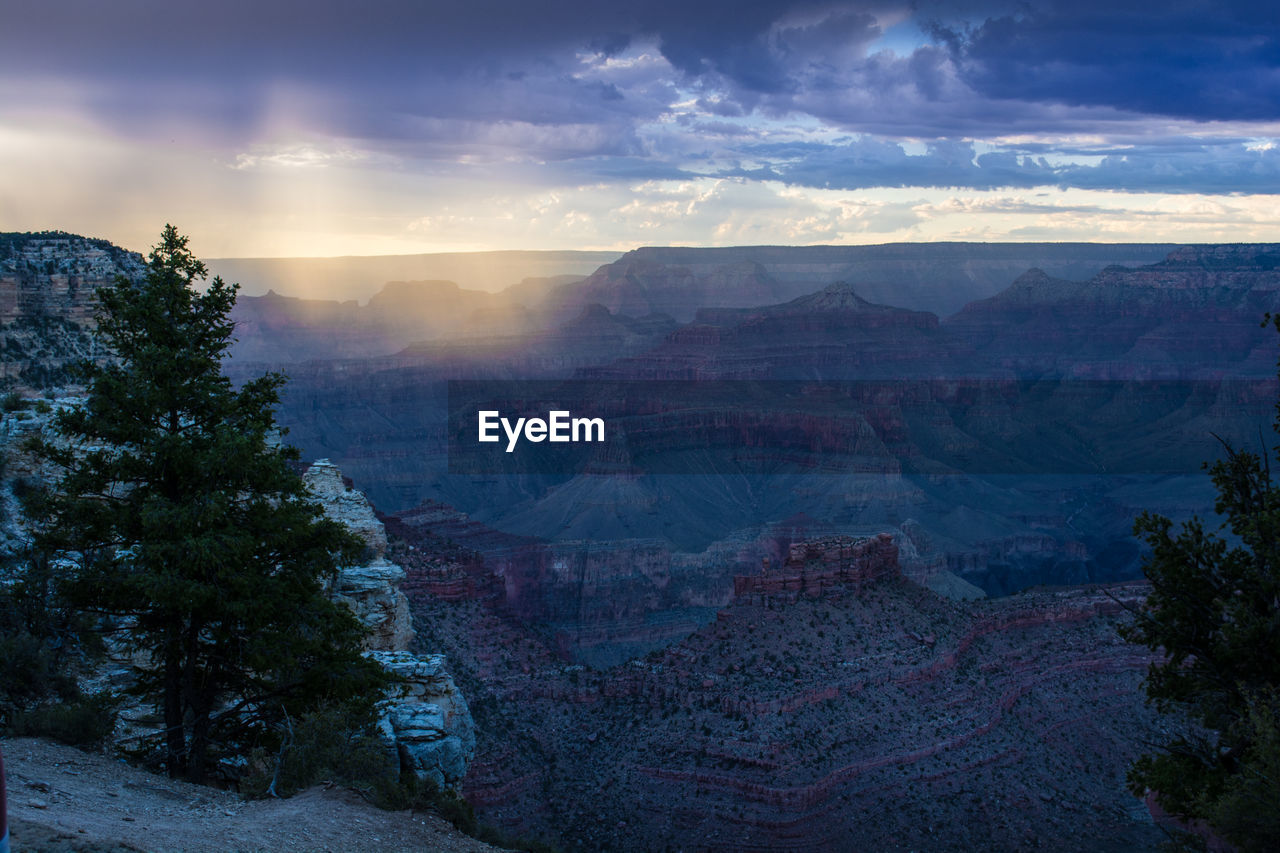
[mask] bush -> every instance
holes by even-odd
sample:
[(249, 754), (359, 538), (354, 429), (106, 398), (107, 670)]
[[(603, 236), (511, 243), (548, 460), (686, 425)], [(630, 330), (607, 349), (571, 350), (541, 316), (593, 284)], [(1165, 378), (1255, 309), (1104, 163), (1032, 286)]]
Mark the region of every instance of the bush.
[(479, 827), (472, 807), (463, 797), (450, 790), (441, 790), (430, 782), (406, 773), (396, 788), (386, 791), (385, 796), (376, 802), (380, 807), (392, 810), (407, 810), (433, 812), (464, 833), (475, 837)]
[(9, 733), (16, 736), (47, 737), (72, 746), (83, 747), (97, 747), (103, 745), (114, 731), (116, 714), (116, 700), (104, 694), (98, 694), (62, 703), (44, 705), (14, 713), (10, 720)]
[(73, 674), (71, 664), (99, 651), (98, 645), (82, 642), (83, 625), (67, 620), (51, 599), (47, 585), (42, 582), (48, 566), (42, 560), (31, 559), (15, 570), (12, 566), (0, 566), (0, 572), (8, 575), (6, 582), (0, 586), (0, 729), (11, 727), (18, 714), (36, 709), (75, 705), (84, 699)]
[(555, 849), (543, 843), (509, 838), (494, 828), (479, 824), (472, 806), (456, 792), (442, 789), (410, 773), (400, 773), (397, 753), (376, 732), (374, 719), (365, 707), (338, 704), (326, 706), (295, 721), (276, 746), (259, 746), (251, 755), (248, 772), (240, 779), (240, 792), (248, 798), (287, 797), (320, 783), (333, 783), (355, 791), (380, 808), (395, 811), (408, 810), (432, 813), (447, 821), (463, 833), (508, 849), (544, 853), (555, 853)]
[(0, 635), (0, 714), (11, 719), (14, 714), (52, 697), (67, 699), (78, 698), (78, 692), (74, 679), (60, 668), (57, 656), (47, 643), (24, 630)]
[(1274, 850), (1280, 841), (1280, 815), (1275, 806), (1280, 800), (1280, 696), (1274, 688), (1249, 697), (1245, 717), (1239, 724), (1246, 731), (1239, 737), (1249, 745), (1238, 761), (1239, 772), (1225, 782), (1220, 796), (1210, 804), (1209, 822), (1229, 838), (1238, 841), (1239, 849), (1248, 853), (1252, 851)]
[(321, 782), (330, 782), (350, 788), (375, 801), (384, 797), (398, 785), (399, 767), (397, 754), (374, 732), (374, 720), (367, 708), (340, 704), (324, 706), (292, 723), (292, 731), (283, 732), (281, 745), (274, 749), (261, 747), (253, 752), (250, 762), (251, 771), (241, 780), (241, 792), (250, 797), (289, 796)]

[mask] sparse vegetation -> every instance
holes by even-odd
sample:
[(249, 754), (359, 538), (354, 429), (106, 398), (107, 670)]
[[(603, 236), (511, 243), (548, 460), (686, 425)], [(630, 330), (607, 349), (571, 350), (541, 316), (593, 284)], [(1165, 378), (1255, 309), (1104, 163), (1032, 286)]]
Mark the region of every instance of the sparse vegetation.
[(13, 736), (28, 736), (47, 737), (65, 744), (81, 747), (99, 747), (106, 743), (115, 727), (117, 701), (112, 697), (102, 694), (91, 696), (76, 696), (65, 701), (39, 705), (15, 712), (10, 718), (7, 733)]

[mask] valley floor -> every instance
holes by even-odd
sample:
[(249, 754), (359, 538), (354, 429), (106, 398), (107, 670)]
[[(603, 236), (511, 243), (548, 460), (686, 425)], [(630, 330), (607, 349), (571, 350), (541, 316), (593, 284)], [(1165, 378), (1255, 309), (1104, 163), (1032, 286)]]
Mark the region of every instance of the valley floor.
[(1142, 701), (1141, 680), (1151, 655), (1121, 640), (1116, 629), (1145, 592), (1141, 585), (1047, 591), (982, 602), (951, 602), (901, 578), (789, 601), (768, 596), (741, 598), (684, 641), (605, 672), (565, 663), (522, 633), (518, 624), (476, 601), (448, 603), (420, 594), (414, 602), (421, 643), (446, 651), (478, 723), (478, 749), (463, 789), (483, 819), (510, 833), (543, 839), (566, 851), (633, 850), (837, 851), (842, 850), (1156, 850), (1162, 837), (1142, 802), (1126, 791), (1124, 772), (1160, 723)]

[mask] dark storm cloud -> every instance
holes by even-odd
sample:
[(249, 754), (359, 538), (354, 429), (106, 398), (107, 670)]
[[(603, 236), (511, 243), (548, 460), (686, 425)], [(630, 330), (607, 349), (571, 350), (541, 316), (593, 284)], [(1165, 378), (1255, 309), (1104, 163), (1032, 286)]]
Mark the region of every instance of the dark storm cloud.
[(1108, 106), (1132, 112), (1205, 120), (1256, 120), (1280, 118), (1280, 5), (1268, 0), (1176, 0), (1160, 3), (1128, 4), (1105, 0), (1051, 0), (1022, 6), (1016, 13), (986, 18), (976, 25), (935, 22), (932, 31), (952, 49), (963, 80), (984, 96), (1026, 102), (1046, 101), (1072, 105)]
[(148, 0), (48, 0), (7, 10), (0, 34), (0, 64), (11, 69), (58, 71), (70, 69), (127, 76), (160, 73), (213, 77), (233, 81), (281, 75), (357, 81), (427, 71), (434, 75), (462, 69), (497, 68), (507, 62), (549, 57), (567, 48), (617, 53), (639, 35), (660, 36), (666, 56), (681, 70), (695, 74), (712, 67), (737, 68), (744, 78), (751, 76), (752, 41), (794, 4), (791, 0), (684, 2), (657, 0), (643, 4), (600, 2), (596, 0), (470, 0), (466, 2), (422, 2), (418, 0), (375, 0), (363, 3), (298, 0), (227, 0), (217, 3), (155, 3)]
[[(627, 101), (627, 91), (600, 87), (594, 99), (575, 89), (566, 70), (575, 51), (596, 50), (615, 55), (639, 38), (655, 38), (665, 59), (687, 78), (717, 81), (750, 106), (772, 97), (774, 109), (808, 109), (835, 119), (874, 121), (874, 112), (860, 108), (906, 92), (909, 104), (935, 102), (945, 107), (957, 97), (951, 72), (983, 97), (1022, 102), (1103, 106), (1140, 113), (1197, 118), (1260, 119), (1280, 116), (1280, 28), (1276, 3), (1184, 0), (1158, 4), (1127, 4), (1094, 0), (1047, 0), (1009, 5), (925, 2), (914, 8), (919, 22), (944, 49), (893, 58), (864, 52), (881, 33), (877, 17), (909, 12), (905, 1), (816, 3), (797, 0), (654, 0), (642, 4), (588, 0), (472, 0), (466, 3), (387, 0), (360, 4), (271, 0), (160, 4), (146, 0), (45, 0), (8, 9), (0, 33), (0, 72), (81, 77), (87, 84), (112, 80), (151, 89), (172, 82), (193, 93), (220, 92), (230, 100), (252, 100), (267, 87), (294, 81), (377, 106), (442, 116), (465, 113), (479, 87), (546, 77), (562, 81), (567, 109), (595, 109), (608, 118), (607, 100)], [(545, 108), (545, 121), (561, 120), (560, 109)], [(964, 120), (957, 109), (943, 109), (954, 121)], [(505, 109), (519, 110), (519, 99), (508, 99)], [(246, 106), (243, 120), (253, 120), (254, 108)]]
[[(1162, 140), (1152, 144), (1138, 125), (1167, 119), (1252, 121), (1280, 119), (1280, 28), (1276, 3), (1179, 0), (1158, 4), (1127, 4), (1097, 0), (812, 2), (805, 0), (655, 0), (645, 3), (592, 0), (511, 0), (342, 2), (268, 0), (186, 3), (145, 0), (47, 0), (6, 7), (0, 28), (0, 119), (53, 105), (84, 112), (123, 135), (169, 137), (180, 132), (238, 150), (261, 139), (263, 127), (282, 116), (306, 132), (364, 140), (364, 147), (412, 160), (479, 157), (573, 164), (583, 180), (686, 176), (692, 171), (774, 179), (813, 187), (949, 186), (974, 188), (1056, 186), (1203, 192), (1280, 192), (1272, 150), (1248, 150), (1242, 141)], [(1139, 141), (1073, 152), (1049, 141), (975, 155), (965, 137), (1113, 133), (1120, 127)], [(761, 145), (763, 123), (798, 119), (861, 135), (858, 142)], [(884, 50), (885, 26), (914, 21), (921, 39)], [(925, 153), (910, 155), (894, 140), (908, 137), (929, 141)], [(1106, 157), (1097, 163), (1062, 164), (1062, 154)], [(654, 46), (661, 57), (636, 58), (640, 46)]]
[[(193, 110), (210, 101), (238, 103), (241, 121), (254, 123), (269, 96), (283, 87), (305, 87), (337, 103), (351, 100), (368, 108), (439, 117), (499, 118), (548, 122), (581, 120), (564, 112), (592, 109), (606, 122), (615, 112), (637, 114), (632, 90), (604, 85), (594, 88), (575, 77), (577, 54), (596, 51), (613, 56), (640, 40), (654, 42), (680, 81), (732, 88), (736, 102), (723, 107), (738, 110), (762, 96), (796, 95), (805, 81), (794, 74), (796, 64), (840, 62), (842, 49), (862, 47), (879, 33), (872, 13), (904, 12), (904, 0), (823, 4), (785, 0), (652, 0), (643, 4), (584, 0), (475, 0), (466, 3), (389, 0), (361, 4), (271, 0), (157, 4), (148, 0), (49, 0), (24, 4), (6, 14), (0, 33), (0, 74), (83, 82), (85, 101), (94, 106), (107, 84), (160, 93), (154, 106), (181, 110), (189, 106), (162, 93), (169, 91), (195, 92)], [(521, 97), (502, 98), (502, 90), (539, 85), (557, 94), (563, 104), (527, 104)], [(237, 110), (219, 104), (223, 116), (234, 121)], [(146, 105), (132, 104), (131, 116)]]

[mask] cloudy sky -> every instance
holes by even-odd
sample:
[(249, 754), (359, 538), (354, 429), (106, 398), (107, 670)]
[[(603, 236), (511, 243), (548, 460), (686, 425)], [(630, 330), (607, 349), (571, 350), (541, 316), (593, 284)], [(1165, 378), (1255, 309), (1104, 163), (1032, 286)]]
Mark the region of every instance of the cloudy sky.
[(640, 245), (801, 244), (941, 240), (1280, 241), (1280, 3), (1225, 0), (1018, 0), (1014, 2), (801, 2), (797, 0), (436, 0), (156, 2), (152, 0), (18, 0), (7, 3), (0, 34), (0, 230), (63, 229), (145, 249), (171, 220), (205, 256), (339, 255), (504, 249), (625, 249)]

